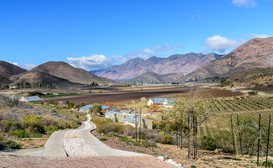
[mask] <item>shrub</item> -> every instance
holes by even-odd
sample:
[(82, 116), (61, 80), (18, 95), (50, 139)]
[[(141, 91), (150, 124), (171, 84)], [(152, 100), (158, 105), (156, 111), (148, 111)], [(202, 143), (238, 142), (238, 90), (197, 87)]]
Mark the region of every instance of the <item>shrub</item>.
[(210, 136), (205, 136), (201, 137), (201, 148), (206, 150), (210, 150), (212, 151), (218, 148), (219, 148), (219, 141), (218, 141), (214, 138)]
[(146, 140), (142, 141), (142, 145), (145, 147), (155, 147), (156, 145), (156, 144), (155, 140), (151, 139)]
[(17, 136), (19, 138), (29, 138), (30, 136), (30, 134), (28, 130), (26, 129), (22, 130), (13, 130), (9, 131), (9, 134), (12, 135)]
[(159, 142), (163, 144), (172, 144), (174, 139), (172, 135), (168, 133), (164, 132), (160, 132), (159, 135)]
[(21, 144), (19, 144), (14, 141), (5, 139), (4, 137), (0, 136), (0, 150), (16, 149), (20, 149), (21, 148)]
[(108, 139), (104, 137), (98, 139), (101, 141), (107, 141)]
[(123, 134), (125, 129), (125, 126), (118, 123), (113, 122), (110, 120), (98, 117), (94, 117), (93, 116), (92, 121), (95, 123), (97, 127), (97, 131), (100, 133), (114, 133)]
[(265, 160), (262, 164), (262, 166), (269, 167), (273, 167), (273, 162), (269, 161), (266, 162)]

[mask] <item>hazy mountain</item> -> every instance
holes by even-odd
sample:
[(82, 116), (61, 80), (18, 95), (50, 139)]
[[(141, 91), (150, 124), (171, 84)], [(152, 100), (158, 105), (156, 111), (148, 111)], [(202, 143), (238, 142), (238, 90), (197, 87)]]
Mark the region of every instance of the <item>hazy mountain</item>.
[(47, 73), (39, 72), (27, 72), (23, 73), (10, 77), (10, 80), (13, 81), (12, 85), (16, 85), (20, 84), (25, 85), (23, 84), (28, 83), (31, 85), (37, 85), (32, 87), (38, 87), (36, 86), (40, 85), (44, 87), (54, 86), (55, 87), (65, 87), (76, 86), (80, 86), (80, 84), (73, 83), (65, 79), (54, 76)]
[(52, 62), (52, 61), (40, 65), (31, 70), (31, 72), (42, 72), (47, 73), (54, 76), (65, 79), (69, 80), (70, 82), (77, 83), (86, 84), (90, 84), (93, 82), (100, 84), (107, 84), (111, 83), (111, 81), (107, 79), (100, 77), (89, 72), (85, 70), (76, 68), (64, 62)]
[(152, 57), (146, 60), (140, 58), (136, 58), (129, 60), (123, 64), (114, 66), (107, 69), (103, 71), (96, 72), (97, 75), (111, 79), (116, 80), (131, 79), (147, 72), (153, 72), (161, 75), (165, 74), (176, 73), (180, 73), (187, 74), (195, 70), (202, 65), (206, 63), (221, 57), (221, 55), (213, 54), (215, 53), (205, 54), (190, 53), (185, 55), (181, 54), (178, 54), (167, 57), (169, 58), (164, 58)]
[(198, 80), (208, 78), (212, 78), (216, 76), (223, 77), (228, 77), (241, 72), (245, 71), (246, 69), (257, 68), (264, 68), (273, 66), (273, 37), (268, 38), (259, 38), (253, 39), (247, 42), (234, 50), (228, 54), (220, 58), (210, 62), (206, 64), (202, 67), (191, 73), (187, 75), (187, 80)]
[(132, 83), (140, 83), (155, 84), (172, 83), (182, 82), (181, 81), (183, 74), (181, 73), (176, 73), (160, 75), (153, 72), (146, 72), (134, 78), (127, 81), (127, 82)]

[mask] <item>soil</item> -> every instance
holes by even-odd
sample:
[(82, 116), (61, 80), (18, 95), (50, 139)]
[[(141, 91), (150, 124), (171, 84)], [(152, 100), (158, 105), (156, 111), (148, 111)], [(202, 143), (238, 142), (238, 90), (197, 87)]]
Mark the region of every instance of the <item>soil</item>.
[(21, 140), (20, 143), (23, 144), (23, 148), (26, 149), (30, 149), (39, 148), (44, 146), (47, 140), (47, 138), (25, 138)]
[(98, 103), (103, 104), (107, 102), (117, 103), (118, 102), (127, 102), (133, 100), (140, 100), (140, 98), (144, 97), (148, 98), (155, 97), (190, 97), (195, 97), (193, 96), (206, 98), (217, 97), (226, 97), (237, 96), (242, 95), (242, 93), (216, 88), (208, 88), (186, 87), (172, 87), (174, 88), (169, 88), (149, 89), (145, 89), (133, 90), (129, 92), (127, 91), (114, 91), (106, 93), (96, 93), (88, 95), (83, 96), (79, 96), (60, 98), (56, 98), (46, 99), (45, 102), (52, 101), (50, 100), (57, 101), (61, 101), (63, 102), (70, 101), (76, 104), (85, 103)]
[(77, 158), (73, 157), (67, 158), (56, 158), (52, 159), (40, 157), (21, 157), (9, 155), (0, 155), (0, 167), (3, 168), (141, 168), (176, 168), (169, 164), (151, 156), (128, 157), (113, 157), (109, 156), (109, 157), (104, 156), (94, 157), (81, 157)]
[(98, 138), (102, 138), (103, 137), (107, 139), (104, 143), (112, 148), (130, 151), (143, 153), (155, 156), (155, 157), (162, 156), (166, 159), (172, 159), (178, 163), (182, 163), (183, 166), (187, 168), (193, 165), (197, 167), (204, 168), (232, 168), (230, 167), (243, 168), (247, 167), (250, 168), (256, 168), (256, 157), (240, 156), (236, 156), (231, 154), (223, 153), (220, 151), (210, 151), (198, 150), (198, 155), (196, 160), (187, 158), (187, 148), (180, 149), (173, 145), (157, 144), (156, 147), (148, 147), (129, 145), (125, 143), (120, 141), (117, 137), (101, 135), (101, 134), (95, 132), (91, 132)]

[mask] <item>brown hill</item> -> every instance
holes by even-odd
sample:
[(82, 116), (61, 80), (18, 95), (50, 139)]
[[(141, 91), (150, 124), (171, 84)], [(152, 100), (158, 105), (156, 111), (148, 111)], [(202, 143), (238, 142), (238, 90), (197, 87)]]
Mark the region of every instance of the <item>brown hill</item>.
[(273, 66), (273, 36), (268, 38), (256, 38), (249, 41), (234, 50), (228, 54), (219, 59), (210, 62), (206, 64), (202, 67), (191, 73), (187, 75), (187, 80), (198, 80), (208, 78), (212, 78), (216, 76), (221, 77), (228, 77), (241, 72), (247, 69), (256, 68), (264, 68)]
[(69, 80), (70, 82), (77, 83), (86, 84), (90, 84), (94, 82), (100, 84), (107, 84), (111, 83), (111, 81), (107, 79), (100, 77), (97, 76), (89, 72), (82, 69), (78, 69), (64, 62), (48, 62), (38, 66), (31, 70), (31, 72), (42, 72), (47, 73), (54, 76), (65, 79)]
[(4, 87), (10, 83), (12, 82), (9, 79), (10, 76), (22, 73), (28, 71), (26, 70), (21, 68), (15, 65), (4, 61), (0, 61), (0, 88)]
[(13, 81), (12, 85), (18, 85), (22, 86), (26, 85), (26, 84), (31, 86), (32, 87), (52, 87), (56, 88), (61, 87), (65, 87), (80, 86), (80, 84), (73, 83), (67, 80), (62, 78), (56, 77), (47, 73), (39, 72), (27, 72), (23, 73), (10, 77), (10, 80)]
[(0, 76), (2, 77), (9, 78), (10, 76), (25, 72), (28, 70), (26, 70), (21, 68), (15, 65), (4, 61), (0, 61)]
[(136, 58), (129, 60), (123, 64), (114, 66), (102, 71), (98, 71), (96, 74), (110, 79), (117, 80), (131, 79), (147, 72), (153, 72), (160, 75), (175, 73), (180, 73), (187, 74), (195, 70), (202, 65), (206, 63), (221, 57), (222, 56), (213, 53), (207, 54), (193, 53), (189, 53), (184, 55), (180, 54), (172, 55), (167, 58), (152, 57), (146, 60), (140, 58)]

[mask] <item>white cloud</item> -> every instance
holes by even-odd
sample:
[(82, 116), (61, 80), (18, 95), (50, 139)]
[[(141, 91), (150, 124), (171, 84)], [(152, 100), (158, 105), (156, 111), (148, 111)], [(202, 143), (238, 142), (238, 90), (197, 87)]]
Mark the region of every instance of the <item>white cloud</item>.
[(30, 64), (20, 64), (16, 62), (8, 62), (14, 65), (18, 66), (24, 69), (30, 70), (38, 65)]
[(257, 4), (255, 0), (232, 0), (232, 4), (236, 5), (238, 7), (244, 7), (248, 8), (255, 7)]
[(149, 54), (153, 54), (155, 52), (151, 49), (147, 48), (142, 50), (143, 52), (144, 53)]
[(257, 38), (266, 38), (271, 37), (269, 35), (265, 34), (251, 34), (252, 37)]
[(94, 70), (103, 69), (111, 65), (111, 59), (106, 58), (105, 56), (101, 54), (96, 54), (98, 55), (87, 56), (83, 56), (75, 58), (73, 57), (68, 57), (67, 59), (68, 63), (75, 67), (80, 68), (87, 70)]
[(226, 49), (232, 48), (238, 46), (239, 44), (239, 42), (237, 40), (229, 39), (225, 37), (218, 35), (214, 35), (216, 36), (212, 36), (208, 38), (207, 37), (206, 43), (205, 41), (207, 47), (212, 50), (217, 51), (222, 53), (226, 51)]
[(167, 52), (172, 51), (174, 50), (173, 46), (168, 44), (164, 44), (166, 45), (162, 45), (152, 48), (147, 48), (133, 52), (124, 54), (121, 56), (119, 57), (123, 57), (124, 60), (127, 60), (138, 57), (143, 58), (145, 59), (150, 57), (151, 56), (155, 56), (159, 55), (163, 52)]
[(20, 66), (20, 67), (25, 69), (30, 70), (37, 66), (38, 65), (32, 64), (21, 64), (17, 65)]

